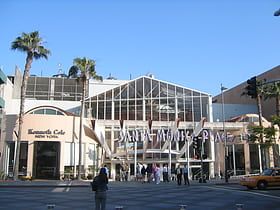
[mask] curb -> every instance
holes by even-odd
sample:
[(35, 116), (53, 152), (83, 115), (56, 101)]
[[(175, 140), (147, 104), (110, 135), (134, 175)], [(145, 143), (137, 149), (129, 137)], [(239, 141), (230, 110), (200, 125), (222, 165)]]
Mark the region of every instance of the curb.
[(88, 185), (31, 185), (19, 184), (21, 185), (15, 184), (10, 184), (8, 185), (0, 185), (0, 188), (16, 188), (23, 187), (25, 188), (36, 187), (34, 188), (39, 187), (46, 187), (50, 188), (55, 187), (62, 187), (60, 188), (64, 187), (62, 188), (67, 187), (91, 187)]

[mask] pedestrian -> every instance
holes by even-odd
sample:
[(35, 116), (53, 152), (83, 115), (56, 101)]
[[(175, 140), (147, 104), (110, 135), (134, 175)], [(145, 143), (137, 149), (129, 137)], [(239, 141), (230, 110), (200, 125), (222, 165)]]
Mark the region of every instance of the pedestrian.
[(160, 182), (160, 170), (159, 165), (155, 164), (154, 171), (155, 180), (156, 184), (159, 184)]
[(153, 176), (152, 177), (153, 171), (152, 164), (148, 164), (146, 169), (147, 175), (147, 180), (149, 184), (152, 180)]
[(129, 167), (127, 163), (123, 161), (120, 169), (121, 179), (120, 181), (128, 181), (129, 169)]
[(107, 193), (108, 188), (107, 183), (108, 185), (108, 179), (105, 168), (101, 168), (100, 170), (100, 174), (93, 179), (97, 181), (97, 189), (95, 192), (95, 202), (96, 210), (104, 210), (106, 209), (106, 205)]
[(125, 175), (124, 174), (125, 177), (125, 181), (128, 181), (129, 172), (129, 168), (128, 163), (125, 163), (124, 167), (124, 171)]
[(146, 175), (146, 169), (144, 164), (141, 169), (142, 183), (145, 183)]
[(109, 179), (109, 169), (108, 169), (106, 164), (105, 163), (103, 167), (105, 170), (106, 175)]
[(190, 185), (188, 175), (188, 169), (187, 165), (185, 165), (183, 171), (184, 183), (185, 185), (188, 184), (188, 187)]
[(167, 164), (165, 164), (162, 171), (163, 171), (163, 182), (169, 182), (168, 175), (168, 169)]
[(143, 165), (140, 163), (138, 163), (136, 167), (136, 181), (142, 180), (142, 176), (141, 172)]
[(182, 169), (179, 164), (177, 168), (176, 168), (177, 182), (178, 185), (181, 185), (182, 181)]

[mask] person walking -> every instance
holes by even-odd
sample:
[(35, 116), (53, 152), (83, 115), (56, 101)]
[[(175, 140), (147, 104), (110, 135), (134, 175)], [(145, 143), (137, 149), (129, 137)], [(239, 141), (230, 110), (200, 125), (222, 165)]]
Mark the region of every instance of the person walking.
[(142, 165), (141, 172), (142, 179), (142, 183), (145, 183), (146, 179), (146, 170), (145, 165)]
[(163, 171), (163, 182), (169, 182), (168, 175), (168, 169), (167, 164), (165, 164), (162, 171)]
[(156, 185), (157, 184), (161, 183), (160, 182), (160, 169), (158, 164), (155, 164), (154, 172), (155, 178)]
[(107, 195), (108, 185), (107, 187), (108, 182), (108, 178), (106, 173), (106, 169), (101, 167), (99, 175), (93, 179), (97, 181), (97, 189), (95, 192), (95, 202), (96, 210), (105, 210), (106, 208), (106, 203)]
[(149, 184), (152, 180), (153, 169), (152, 164), (148, 164), (147, 169), (146, 167), (147, 176), (147, 180)]
[(125, 179), (125, 181), (128, 181), (129, 171), (129, 167), (128, 163), (125, 163), (124, 167), (124, 171), (125, 175), (124, 173)]
[(177, 184), (180, 185), (181, 185), (182, 181), (182, 169), (179, 164), (176, 169), (177, 180)]
[(109, 168), (108, 170), (106, 163), (103, 167), (105, 170), (106, 175), (109, 179)]
[(189, 187), (190, 185), (188, 175), (188, 169), (187, 165), (185, 165), (183, 171), (184, 182), (185, 186), (187, 183)]
[(141, 172), (143, 165), (141, 163), (137, 163), (136, 170), (136, 181), (142, 180), (142, 176)]
[(123, 161), (120, 169), (121, 178), (120, 181), (128, 181), (129, 169), (128, 163), (127, 163)]

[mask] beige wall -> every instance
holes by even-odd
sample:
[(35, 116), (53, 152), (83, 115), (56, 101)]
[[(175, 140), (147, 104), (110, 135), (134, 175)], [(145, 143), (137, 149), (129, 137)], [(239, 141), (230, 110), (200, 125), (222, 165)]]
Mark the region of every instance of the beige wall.
[[(63, 175), (64, 171), (64, 164), (65, 142), (74, 142), (79, 143), (79, 134), (80, 120), (79, 116), (48, 115), (38, 115), (28, 114), (24, 116), (24, 121), (22, 133), (22, 141), (28, 141), (28, 151), (27, 174), (32, 175), (33, 166), (34, 148), (34, 142), (39, 141), (60, 142), (60, 149), (61, 147), (60, 156), (60, 174)], [(92, 161), (89, 157), (88, 153), (90, 148), (89, 144), (96, 144), (95, 136), (93, 134), (90, 122), (84, 118), (82, 133), (82, 145), (84, 153), (82, 155), (84, 165), (87, 171), (88, 165), (92, 165)], [(17, 131), (17, 125), (15, 115), (11, 115), (9, 120), (9, 116), (6, 116), (8, 123), (5, 129), (5, 141), (16, 141), (17, 139), (16, 134), (15, 136), (14, 131)]]

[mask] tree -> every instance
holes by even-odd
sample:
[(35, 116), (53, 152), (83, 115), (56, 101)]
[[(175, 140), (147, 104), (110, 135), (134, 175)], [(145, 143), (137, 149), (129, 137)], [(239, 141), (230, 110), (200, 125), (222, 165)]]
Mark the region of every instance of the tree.
[(261, 172), (265, 161), (262, 160), (265, 158), (265, 148), (260, 146), (264, 144), (264, 129), (262, 119), (262, 106), (261, 102), (264, 90), (263, 86), (262, 85), (263, 82), (255, 77), (253, 77), (247, 81), (247, 87), (246, 85), (245, 90), (241, 95), (251, 96), (251, 98), (256, 99), (256, 101), (258, 109), (259, 121), (259, 125), (257, 126), (253, 126), (251, 129), (251, 135), (249, 135), (249, 141), (253, 141), (254, 143), (257, 139), (258, 141), (259, 148), (260, 150), (262, 155), (259, 157), (261, 162), (260, 166), (260, 170)]
[(266, 99), (275, 98), (276, 100), (276, 116), (280, 117), (280, 82), (278, 81), (276, 82), (274, 82), (265, 86), (264, 89), (264, 97), (265, 101)]
[[(245, 87), (245, 91), (240, 95), (245, 96), (250, 96), (254, 99), (256, 99), (258, 109), (259, 121), (259, 126), (263, 127), (262, 118), (262, 108), (261, 104), (262, 96), (264, 92), (263, 86), (261, 85), (262, 81), (255, 78), (257, 77), (254, 77), (250, 79), (247, 82), (248, 85)], [(255, 90), (253, 91), (254, 93), (252, 94), (252, 87), (255, 86)], [(261, 142), (263, 139), (263, 134), (261, 134), (260, 139), (261, 137)], [(253, 80), (255, 84), (253, 86)]]
[(86, 94), (88, 79), (92, 78), (95, 79), (99, 80), (103, 80), (102, 76), (97, 75), (95, 69), (95, 61), (90, 59), (88, 59), (85, 57), (81, 58), (75, 58), (73, 61), (75, 65), (71, 66), (69, 70), (69, 77), (74, 78), (76, 78), (78, 82), (82, 82), (82, 98), (81, 103), (80, 118), (79, 139), (79, 156), (78, 165), (79, 163), (78, 170), (78, 179), (81, 179), (82, 159), (82, 129), (84, 113), (84, 106), (86, 95)]
[(18, 129), (16, 146), (14, 167), (13, 169), (14, 179), (16, 180), (18, 179), (19, 169), (20, 145), (22, 134), (22, 130), (24, 113), (24, 109), (26, 93), (27, 83), (31, 67), (31, 65), (34, 59), (36, 60), (42, 58), (48, 59), (48, 55), (50, 54), (50, 51), (44, 48), (42, 45), (44, 43), (42, 38), (39, 35), (39, 31), (35, 31), (28, 34), (29, 33), (22, 33), (22, 35), (16, 38), (16, 40), (12, 42), (11, 49), (13, 50), (17, 50), (22, 52), (27, 53), (26, 61), (24, 71), (21, 87), (20, 109), (18, 121)]

